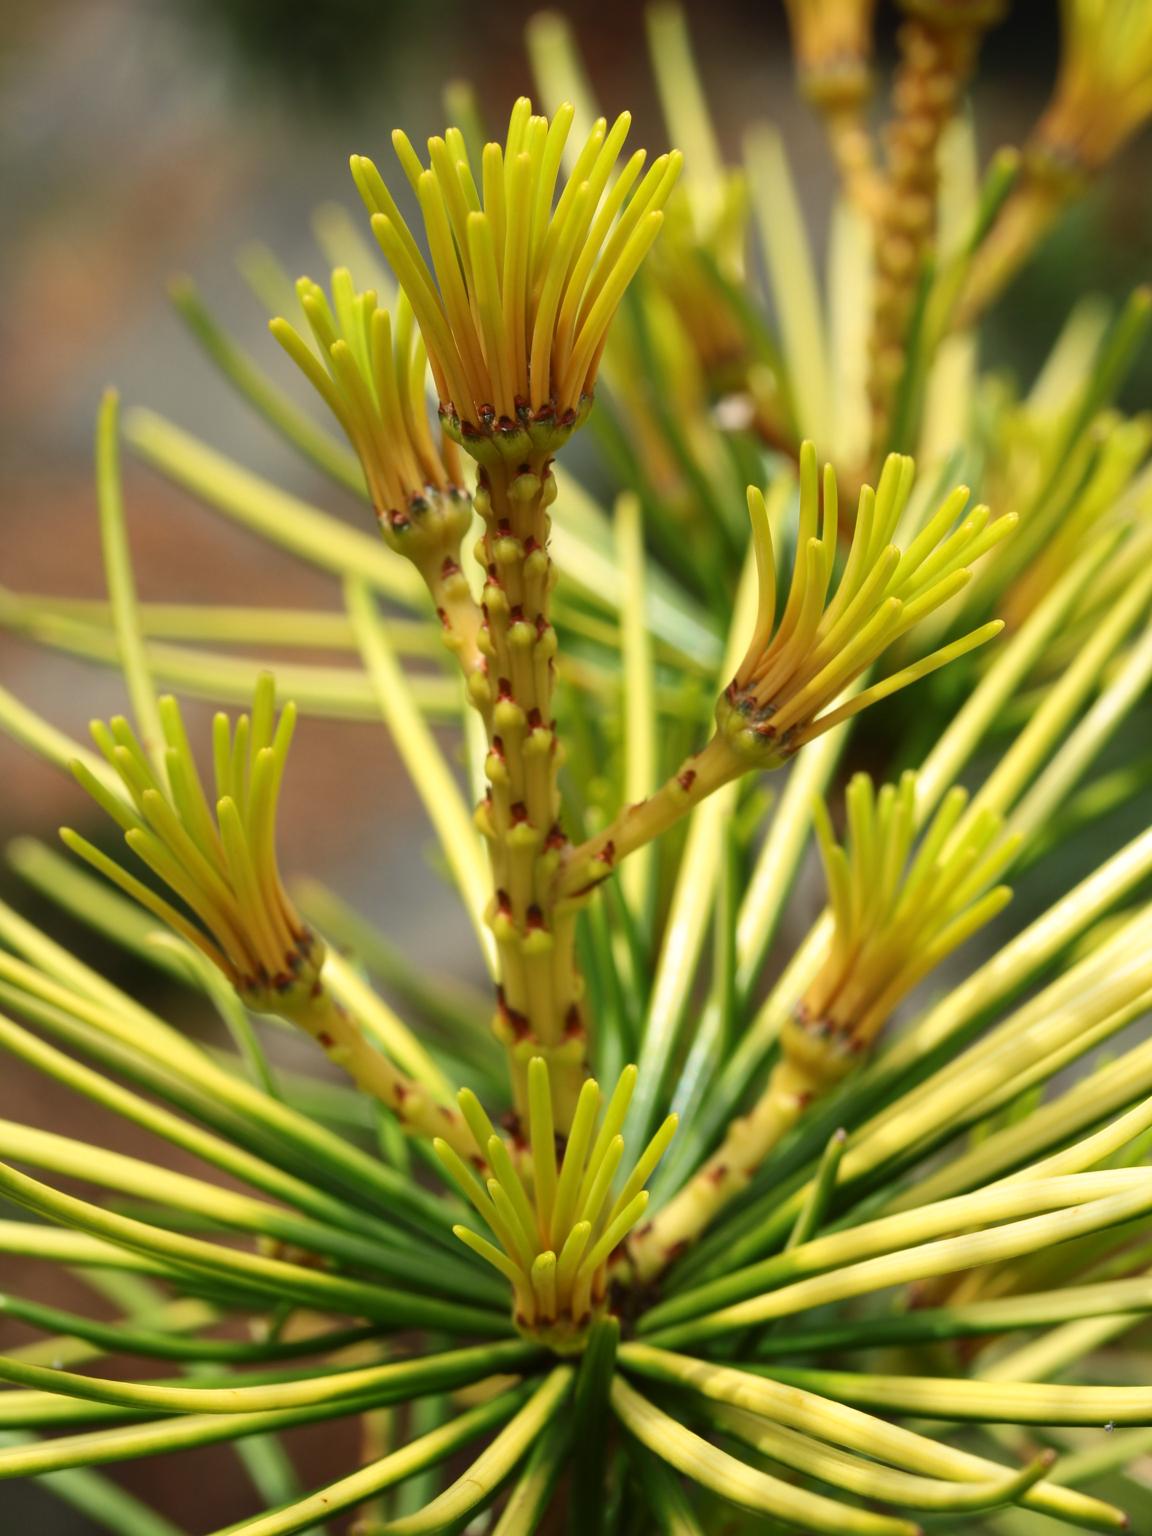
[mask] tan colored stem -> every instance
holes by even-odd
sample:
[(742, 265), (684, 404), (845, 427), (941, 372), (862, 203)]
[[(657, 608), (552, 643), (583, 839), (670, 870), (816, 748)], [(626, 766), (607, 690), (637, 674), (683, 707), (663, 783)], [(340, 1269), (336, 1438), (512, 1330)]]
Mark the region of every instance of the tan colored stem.
[(483, 710), (485, 700), (482, 686), (488, 666), (479, 644), (482, 621), (481, 610), (472, 596), (462, 571), (453, 561), (445, 561), (441, 568), (432, 573), (423, 573), (442, 626), (444, 643), (457, 658), (473, 701)]
[(486, 688), (478, 698), (489, 735), (489, 794), (477, 815), (490, 849), (494, 893), (488, 914), (499, 956), (500, 996), (493, 1029), (508, 1051), (517, 1110), (526, 1112), (526, 1074), (530, 1058), (540, 1054), (548, 1063), (557, 1129), (567, 1130), (585, 1073), (587, 1031), (583, 1011), (584, 984), (575, 960), (575, 912), (558, 902), (554, 879), (565, 839), (559, 825), (558, 758), (553, 711), (555, 636), (550, 620), (550, 593), (555, 578), (548, 548), (550, 523), (547, 508), (556, 491), (548, 457), (541, 455), (521, 466), (498, 460), (481, 468), (476, 502), (485, 523), (483, 554), (486, 571), (479, 647), (486, 658)]
[(937, 153), (942, 133), (954, 114), (975, 60), (980, 34), (978, 24), (943, 23), (927, 16), (912, 16), (900, 29), (901, 58), (893, 90), (895, 114), (887, 132), (888, 172), (878, 204), (874, 295), (869, 392), (872, 414), (871, 462), (877, 465), (888, 448), (896, 393), (905, 368), (908, 331), (926, 258), (934, 241), (937, 209)]
[(744, 1189), (769, 1153), (795, 1124), (817, 1091), (817, 1084), (803, 1066), (784, 1056), (777, 1062), (765, 1092), (747, 1115), (733, 1120), (720, 1148), (699, 1170), (692, 1180), (633, 1237), (629, 1251), (638, 1279), (649, 1282), (702, 1235), (731, 1200)]
[(875, 161), (873, 141), (867, 125), (863, 102), (829, 106), (823, 110), (825, 130), (841, 184), (848, 201), (868, 215), (878, 211), (882, 188)]
[(610, 875), (623, 859), (663, 834), (709, 795), (753, 766), (736, 752), (722, 734), (717, 733), (700, 753), (686, 760), (677, 773), (647, 799), (624, 808), (609, 825), (593, 837), (565, 853), (556, 884), (560, 894), (569, 898), (581, 897)]
[(302, 1028), (320, 1045), (330, 1060), (348, 1074), (361, 1090), (371, 1095), (393, 1112), (406, 1134), (429, 1139), (437, 1136), (448, 1142), (460, 1156), (474, 1163), (480, 1153), (461, 1113), (454, 1107), (438, 1103), (425, 1087), (405, 1075), (365, 1039), (354, 1019), (339, 1005), (322, 983), (317, 982), (304, 1001), (284, 1009), (283, 1017)]

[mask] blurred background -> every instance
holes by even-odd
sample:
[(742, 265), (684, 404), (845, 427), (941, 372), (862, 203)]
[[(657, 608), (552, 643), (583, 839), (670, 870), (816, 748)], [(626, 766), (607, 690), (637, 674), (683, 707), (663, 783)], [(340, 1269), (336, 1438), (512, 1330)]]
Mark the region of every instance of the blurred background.
[[(388, 160), (388, 131), (402, 124), (415, 141), (443, 127), (442, 87), (457, 77), (471, 81), (488, 124), (502, 126), (513, 97), (532, 88), (522, 31), (534, 7), (512, 0), (493, 6), (377, 0), (3, 0), (0, 28), (0, 588), (94, 598), (103, 595), (91, 471), (91, 433), (101, 387), (115, 381), (128, 404), (145, 403), (297, 494), (364, 525), (364, 509), (323, 482), (232, 396), (185, 333), (166, 296), (170, 276), (187, 271), (239, 342), (297, 389), (236, 266), (236, 253), (255, 239), (270, 245), (289, 271), (324, 275), (309, 221), (313, 208), (333, 199), (358, 212), (346, 163), (351, 150)], [(476, 955), (465, 922), (444, 901), (416, 800), (380, 729), (312, 722), (298, 735), (284, 809), (284, 865), (327, 881), (379, 922), (411, 955), (463, 980), (476, 980)], [(1139, 141), (1005, 297), (988, 326), (987, 360), (1029, 377), (1075, 293), (1122, 293), (1147, 274), (1152, 243), (1152, 191)], [(125, 488), (140, 588), (151, 599), (336, 606), (334, 585), (243, 533), (129, 460)], [(766, 115), (783, 127), (818, 242), (833, 183), (821, 133), (794, 89), (781, 0), (712, 0), (686, 7), (721, 140), (734, 158), (747, 123)], [(1056, 66), (1057, 0), (1030, 0), (990, 36), (975, 93), (982, 154), (1021, 138), (1042, 107)], [(643, 7), (633, 0), (567, 6), (604, 109), (634, 111), (633, 142), (663, 148), (663, 133), (645, 53)], [(112, 672), (44, 652), (0, 631), (0, 682), (72, 734), (123, 706)], [(178, 1464), (142, 1463), (123, 1480), (193, 1530), (213, 1529), (252, 1510), (254, 1497), (234, 1459), (200, 1452)], [(0, 846), (17, 833), (52, 839), (61, 820), (84, 826), (93, 809), (67, 779), (0, 737)], [(85, 1536), (98, 1528), (34, 1488), (0, 1484), (0, 1531), (41, 1536)], [(75, 1114), (76, 1103), (5, 1064), (0, 1076), (0, 1112), (48, 1125)], [(306, 1435), (304, 1473), (316, 1479), (347, 1456), (339, 1426)], [(44, 910), (0, 868), (0, 893), (92, 954), (92, 940)], [(101, 946), (118, 979), (154, 994), (159, 984)], [(1129, 386), (1130, 400), (1148, 400), (1147, 371)], [(0, 1346), (24, 1338), (17, 1327), (1, 1325)], [(889, 50), (894, 16), (882, 7), (882, 32)], [(114, 1143), (130, 1153), (138, 1148), (118, 1125)], [(0, 1282), (20, 1289), (18, 1260)]]

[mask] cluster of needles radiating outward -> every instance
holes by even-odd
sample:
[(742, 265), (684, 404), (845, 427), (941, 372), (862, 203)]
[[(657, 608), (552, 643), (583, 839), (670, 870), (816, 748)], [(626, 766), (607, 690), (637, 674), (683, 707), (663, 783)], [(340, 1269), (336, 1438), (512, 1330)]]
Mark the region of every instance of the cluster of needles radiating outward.
[(214, 809), (210, 804), (194, 760), (176, 699), (166, 696), (157, 704), (164, 748), (151, 758), (125, 718), (91, 724), (93, 739), (124, 789), (117, 795), (79, 759), (71, 765), (76, 778), (122, 829), (127, 846), (189, 910), (191, 918), (71, 829), (62, 829), (64, 843), (205, 954), (252, 1005), (307, 981), (319, 970), (312, 940), (282, 886), (276, 855), (276, 809), (297, 711), (290, 703), (276, 721), (273, 677), (265, 672), (257, 683), (252, 713), (239, 716), (233, 732), (226, 714), (216, 714), (213, 727)]
[(863, 487), (846, 561), (833, 596), (828, 599), (837, 557), (838, 502), (835, 472), (828, 466), (820, 483), (814, 447), (806, 442), (800, 452), (800, 508), (795, 560), (783, 614), (777, 622), (777, 575), (770, 518), (762, 493), (750, 487), (748, 495), (760, 586), (756, 627), (744, 659), (728, 689), (729, 731), (751, 750), (788, 753), (852, 715), (985, 642), (1003, 629), (1000, 620), (987, 623), (830, 709), (837, 697), (896, 641), (959, 592), (971, 578), (970, 564), (1012, 531), (1018, 519), (1012, 513), (992, 520), (987, 506), (976, 506), (959, 522), (970, 495), (964, 486), (952, 491), (903, 551), (894, 541), (912, 490), (915, 465), (906, 455), (889, 455), (876, 488)]
[(372, 217), (372, 229), (414, 310), (425, 341), (442, 408), (465, 432), (486, 431), (499, 421), (570, 420), (592, 390), (611, 319), (629, 283), (660, 230), (663, 207), (679, 175), (682, 157), (675, 152), (657, 157), (642, 176), (646, 153), (639, 149), (616, 171), (631, 120), (629, 113), (595, 123), (557, 196), (556, 190), (575, 109), (565, 103), (549, 122), (520, 97), (512, 110), (505, 144), (485, 144), (477, 178), (462, 134), (456, 127), (428, 140), (429, 167), (424, 166), (404, 132), (393, 133), (393, 147), (420, 204), (431, 260), (431, 270), (374, 163), (361, 155), (352, 157), (353, 176)]
[(908, 771), (897, 786), (884, 785), (877, 794), (867, 773), (856, 773), (846, 791), (848, 834), (843, 845), (836, 842), (824, 802), (814, 804), (815, 823), (833, 919), (833, 935), (828, 957), (797, 1007), (796, 1024), (843, 1058), (844, 1066), (873, 1043), (898, 1003), (949, 954), (1003, 909), (1012, 896), (1008, 887), (996, 883), (1019, 850), (1020, 838), (1004, 833), (1002, 817), (984, 808), (965, 817), (969, 794), (960, 786), (951, 790), (915, 849), (917, 777)]
[(297, 293), (320, 356), (285, 317), (271, 319), (270, 330), (327, 403), (361, 460), (373, 504), (387, 531), (400, 534), (429, 494), (466, 499), (457, 448), (450, 440), (437, 445), (432, 436), (425, 395), (427, 353), (413, 322), (412, 308), (401, 292), (392, 318), (373, 291), (356, 292), (349, 270), (338, 267), (331, 276), (331, 302), (320, 285), (304, 277), (297, 282)]
[(609, 1261), (627, 1234), (642, 1218), (649, 1199), (644, 1186), (673, 1137), (678, 1117), (668, 1116), (636, 1162), (614, 1199), (611, 1192), (626, 1150), (621, 1132), (636, 1082), (636, 1067), (625, 1067), (601, 1117), (602, 1093), (594, 1079), (584, 1082), (562, 1156), (558, 1157), (547, 1062), (536, 1056), (529, 1065), (526, 1146), (522, 1153), (498, 1135), (473, 1092), (462, 1090), (459, 1105), (489, 1166), (484, 1181), (442, 1140), (435, 1145), (442, 1162), (499, 1243), (499, 1247), (466, 1227), (456, 1226), (456, 1235), (508, 1279), (514, 1290), (517, 1322), (523, 1329), (550, 1336), (554, 1347), (578, 1346), (590, 1318), (607, 1300)]

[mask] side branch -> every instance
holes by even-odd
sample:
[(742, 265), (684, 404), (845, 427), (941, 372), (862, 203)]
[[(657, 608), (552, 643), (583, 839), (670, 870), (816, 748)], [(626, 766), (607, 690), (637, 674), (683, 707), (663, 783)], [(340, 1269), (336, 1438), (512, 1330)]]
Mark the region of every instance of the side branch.
[(701, 752), (686, 759), (681, 768), (647, 799), (623, 808), (605, 829), (565, 852), (557, 876), (557, 892), (560, 897), (579, 899), (608, 877), (623, 859), (663, 835), (708, 796), (745, 772), (749, 766), (720, 734), (715, 735)]
[(438, 1137), (447, 1143), (462, 1157), (474, 1162), (480, 1152), (459, 1109), (437, 1102), (425, 1087), (407, 1076), (366, 1040), (355, 1020), (335, 999), (319, 979), (306, 999), (284, 1011), (285, 1016), (311, 1036), (333, 1062), (350, 1076), (359, 1088), (374, 1097), (393, 1113), (406, 1135), (431, 1140)]

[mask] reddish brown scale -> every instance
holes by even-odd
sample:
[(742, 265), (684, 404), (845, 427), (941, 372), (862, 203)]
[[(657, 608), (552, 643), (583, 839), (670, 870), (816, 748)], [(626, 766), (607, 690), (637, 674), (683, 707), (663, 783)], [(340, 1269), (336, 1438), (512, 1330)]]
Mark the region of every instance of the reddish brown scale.
[(334, 1047), (336, 1043), (334, 1038), (328, 1031), (321, 1031), (316, 1035), (317, 1040), (326, 1051)]
[(677, 782), (683, 791), (686, 793), (690, 792), (696, 780), (697, 776), (696, 770), (692, 769), (686, 769), (678, 775)]
[(529, 1023), (524, 1014), (517, 1010), (506, 1005), (501, 1009), (502, 1017), (517, 1039), (522, 1041), (531, 1037), (531, 1031)]
[(437, 607), (436, 612), (438, 618), (442, 626), (446, 630), (451, 630), (451, 622), (446, 610), (442, 607)]
[(567, 1008), (564, 1024), (566, 1037), (570, 1039), (585, 1035), (585, 1030), (578, 1004), (574, 1003)]
[(545, 848), (551, 850), (562, 850), (568, 843), (568, 838), (557, 821), (551, 827), (545, 839)]
[(725, 1163), (721, 1163), (709, 1171), (707, 1175), (709, 1182), (719, 1186), (727, 1178), (729, 1171), (729, 1166)]
[(602, 863), (610, 867), (614, 864), (615, 856), (615, 845), (613, 841), (609, 840), (597, 855), (597, 860)]
[(526, 928), (530, 931), (540, 931), (546, 927), (543, 912), (539, 905), (533, 903), (527, 910), (525, 921)]

